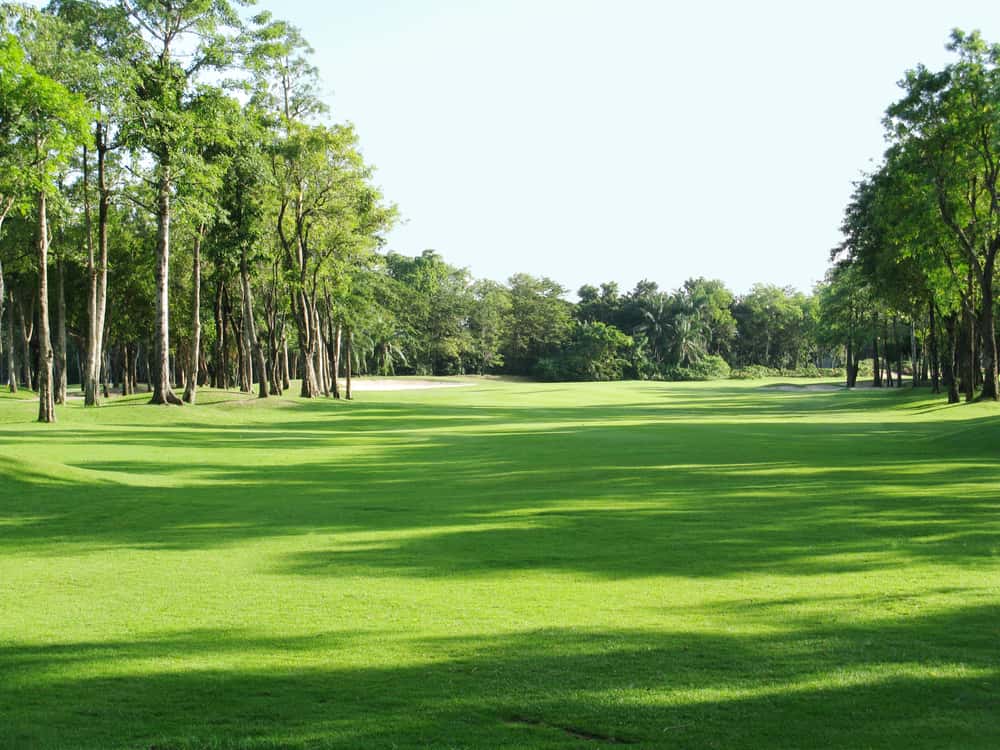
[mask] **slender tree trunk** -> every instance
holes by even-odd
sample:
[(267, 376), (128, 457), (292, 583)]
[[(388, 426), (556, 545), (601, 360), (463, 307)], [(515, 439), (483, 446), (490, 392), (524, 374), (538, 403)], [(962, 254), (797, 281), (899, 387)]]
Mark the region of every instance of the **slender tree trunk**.
[(315, 358), (316, 339), (312, 324), (313, 316), (312, 312), (313, 306), (304, 289), (296, 293), (297, 300), (296, 309), (296, 318), (298, 326), (299, 342), (302, 359), (302, 372), (300, 396), (304, 398), (312, 398), (316, 396), (318, 382), (314, 364)]
[(156, 297), (155, 303), (154, 362), (155, 371), (153, 379), (154, 389), (150, 404), (184, 404), (174, 393), (171, 387), (169, 325), (169, 273), (171, 206), (170, 200), (171, 186), (170, 165), (166, 160), (161, 158), (157, 213), (158, 224), (155, 265)]
[(39, 360), (39, 411), (38, 422), (51, 423), (56, 421), (53, 387), (53, 351), (51, 345), (49, 325), (47, 266), (48, 262), (48, 233), (46, 196), (44, 190), (40, 190), (37, 197), (38, 217), (38, 245), (39, 299), (38, 338), (40, 351)]
[(340, 323), (336, 324), (333, 339), (332, 365), (333, 371), (333, 396), (337, 399), (341, 399), (341, 393), (339, 385), (340, 361), (341, 357), (342, 337), (342, 328)]
[(975, 397), (975, 316), (972, 310), (967, 306), (963, 313), (962, 335), (960, 341), (962, 356), (961, 377), (965, 400), (970, 403)]
[(852, 365), (853, 361), (853, 341), (849, 336), (846, 346), (846, 387), (851, 389), (854, 385), (853, 380), (853, 369)]
[(948, 404), (959, 403), (960, 399), (958, 371), (959, 349), (959, 337), (957, 331), (958, 323), (956, 314), (950, 313), (945, 319), (947, 354), (944, 360), (945, 367), (943, 377), (948, 390)]
[(97, 156), (98, 204), (98, 229), (97, 258), (95, 262), (91, 223), (91, 214), (89, 196), (89, 163), (84, 153), (84, 201), (85, 223), (88, 251), (88, 317), (86, 370), (83, 376), (84, 404), (88, 406), (99, 405), (98, 391), (103, 353), (107, 295), (108, 263), (108, 234), (111, 193), (107, 183), (106, 170), (107, 145), (105, 127), (99, 122), (95, 129), (95, 140)]
[(17, 376), (15, 354), (14, 331), (13, 323), (14, 313), (14, 300), (13, 291), (8, 289), (4, 292), (0, 302), (4, 302), (6, 309), (6, 348), (7, 370), (7, 386), (10, 393), (16, 393), (18, 389), (17, 386)]
[(58, 290), (56, 326), (55, 371), (56, 375), (55, 382), (54, 400), (56, 404), (65, 404), (68, 386), (67, 367), (66, 307), (65, 296), (64, 264), (61, 258), (56, 265)]
[(998, 373), (994, 302), (994, 285), (995, 255), (991, 253), (987, 258), (983, 268), (982, 293), (980, 324), (982, 340), (983, 386), (981, 394), (982, 399), (995, 401), (1000, 399), (1000, 392), (998, 392)]
[(191, 348), (189, 364), (189, 373), (182, 398), (186, 402), (194, 404), (196, 399), (200, 358), (201, 332), (200, 308), (201, 266), (201, 247), (206, 225), (202, 224), (196, 233), (193, 250), (192, 273), (192, 325)]
[(929, 314), (929, 341), (931, 368), (932, 390), (934, 394), (940, 393), (940, 360), (938, 346), (936, 314), (936, 307), (933, 301), (928, 304)]
[(122, 396), (127, 396), (131, 394), (129, 379), (130, 363), (130, 354), (129, 347), (126, 343), (122, 348), (121, 379)]
[(316, 348), (315, 367), (317, 374), (318, 381), (321, 387), (322, 395), (329, 397), (330, 393), (329, 375), (327, 361), (327, 343), (324, 338), (321, 318), (318, 304), (314, 308), (313, 324), (316, 335)]
[(345, 363), (345, 400), (352, 400), (352, 350), (353, 332), (351, 328), (347, 327), (345, 335), (346, 340)]
[(882, 386), (881, 364), (878, 341), (878, 336), (876, 335), (873, 339), (873, 387), (878, 388)]
[(224, 389), (228, 387), (226, 352), (227, 339), (226, 334), (224, 308), (224, 285), (221, 259), (216, 266), (216, 291), (214, 305), (214, 311), (216, 335), (215, 348), (215, 357), (213, 370), (214, 384), (216, 388)]
[(243, 308), (244, 336), (248, 346), (252, 348), (254, 358), (258, 374), (258, 398), (268, 398), (268, 377), (262, 349), (254, 320), (252, 291), (250, 285), (248, 264), (246, 254), (246, 250), (244, 246), (241, 250), (240, 267), (240, 272), (243, 295)]
[(29, 310), (31, 314), (26, 316), (22, 300), (18, 300), (18, 312), (22, 354), (22, 383), (28, 390), (32, 390), (34, 385), (34, 376), (32, 366), (32, 359), (31, 342), (34, 335), (34, 326), (36, 301), (33, 297)]
[(282, 375), (283, 389), (286, 390), (290, 389), (289, 352), (287, 338), (287, 334), (283, 332), (281, 337), (282, 341)]
[(896, 378), (897, 388), (902, 388), (903, 384), (902, 378), (903, 350), (898, 334), (899, 328), (899, 323), (898, 319), (894, 317), (893, 322), (893, 338), (896, 350)]
[(921, 384), (920, 379), (920, 366), (917, 348), (917, 342), (915, 326), (915, 320), (911, 316), (910, 327), (911, 359), (912, 374), (911, 381), (912, 388), (916, 388)]

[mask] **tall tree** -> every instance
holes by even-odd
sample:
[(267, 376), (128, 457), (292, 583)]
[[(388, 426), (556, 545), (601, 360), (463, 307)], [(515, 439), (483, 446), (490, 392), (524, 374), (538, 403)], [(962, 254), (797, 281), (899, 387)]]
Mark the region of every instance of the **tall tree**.
[[(26, 167), (23, 175), (25, 188), (34, 205), (36, 220), (36, 245), (38, 272), (39, 422), (55, 422), (53, 382), (53, 351), (51, 343), (48, 298), (48, 253), (51, 236), (48, 220), (48, 202), (55, 189), (55, 174), (68, 160), (76, 147), (85, 138), (87, 110), (83, 97), (71, 93), (60, 83), (40, 73), (29, 61), (22, 46), (10, 35), (0, 43), (0, 98), (13, 116), (14, 135), (19, 147), (27, 150), (28, 158), (21, 161)], [(30, 34), (24, 23), (19, 30)]]
[(948, 48), (957, 54), (958, 60), (936, 73), (920, 67), (908, 72), (902, 84), (905, 96), (889, 108), (886, 123), (893, 141), (918, 156), (924, 180), (933, 186), (940, 220), (950, 232), (957, 248), (963, 253), (981, 297), (978, 322), (981, 329), (983, 378), (982, 398), (992, 400), (1000, 398), (997, 379), (997, 350), (995, 324), (995, 283), (997, 255), (1000, 250), (1000, 81), (1000, 45), (986, 43), (977, 32), (967, 34), (955, 29)]
[(143, 41), (144, 49), (139, 65), (140, 82), (130, 138), (152, 157), (155, 167), (151, 180), (155, 189), (155, 211), (157, 226), (155, 273), (156, 279), (153, 391), (151, 404), (182, 404), (171, 388), (169, 314), (169, 274), (171, 243), (172, 202), (176, 183), (201, 167), (196, 146), (198, 128), (203, 126), (191, 106), (199, 75), (203, 70), (226, 68), (237, 49), (233, 32), (242, 26), (235, 7), (249, 4), (243, 0), (120, 0), (121, 6), (128, 15), (135, 35)]

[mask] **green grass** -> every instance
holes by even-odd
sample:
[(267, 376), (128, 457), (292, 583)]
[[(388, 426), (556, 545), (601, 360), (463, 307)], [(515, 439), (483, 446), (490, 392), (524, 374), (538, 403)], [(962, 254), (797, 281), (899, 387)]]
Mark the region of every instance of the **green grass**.
[(147, 407), (144, 395), (112, 402), (98, 410), (64, 406), (54, 427), (34, 424), (34, 401), (0, 397), (0, 741), (2, 748), (602, 748), (981, 748), (1000, 747), (1000, 409), (991, 404), (948, 406), (925, 392), (773, 392), (755, 383), (550, 385), (486, 381), (462, 388), (361, 394), (356, 402), (249, 401), (238, 395), (203, 390), (198, 408)]

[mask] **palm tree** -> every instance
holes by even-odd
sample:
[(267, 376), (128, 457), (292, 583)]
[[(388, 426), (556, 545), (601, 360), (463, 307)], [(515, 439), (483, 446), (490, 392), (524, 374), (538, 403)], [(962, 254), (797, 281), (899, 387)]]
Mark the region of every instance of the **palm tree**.
[(681, 313), (676, 316), (670, 327), (671, 339), (671, 352), (674, 360), (677, 364), (686, 367), (698, 362), (706, 354), (705, 331), (705, 323), (700, 317), (689, 313)]
[(657, 293), (644, 300), (640, 311), (642, 315), (643, 322), (634, 328), (634, 333), (643, 334), (648, 342), (652, 359), (657, 365), (662, 364), (666, 351), (671, 325), (671, 312), (668, 295), (661, 293)]

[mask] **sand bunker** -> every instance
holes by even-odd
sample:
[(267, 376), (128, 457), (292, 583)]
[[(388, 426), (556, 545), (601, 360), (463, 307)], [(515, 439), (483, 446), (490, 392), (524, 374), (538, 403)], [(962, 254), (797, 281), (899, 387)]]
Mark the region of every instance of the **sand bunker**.
[(843, 389), (842, 386), (830, 384), (812, 384), (802, 385), (780, 384), (782, 385), (763, 386), (761, 390), (792, 392), (815, 391), (838, 391)]
[[(458, 387), (472, 385), (467, 382), (450, 382), (412, 378), (376, 379), (358, 379), (352, 380), (352, 391), (390, 391), (424, 389)], [(346, 387), (345, 382), (341, 380), (342, 387)]]

